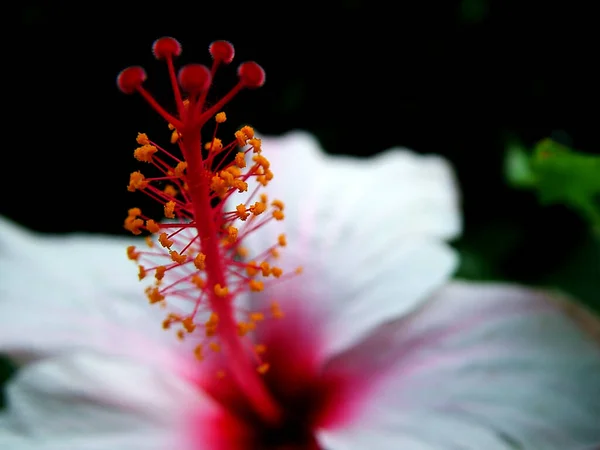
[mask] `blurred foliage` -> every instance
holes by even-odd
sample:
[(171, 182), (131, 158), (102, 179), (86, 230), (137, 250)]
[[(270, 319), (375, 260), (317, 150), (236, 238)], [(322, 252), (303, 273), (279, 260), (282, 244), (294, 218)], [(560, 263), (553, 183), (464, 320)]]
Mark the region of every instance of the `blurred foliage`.
[(489, 0), (462, 0), (460, 4), (459, 10), (462, 21), (466, 23), (479, 23), (485, 19), (489, 12)]
[[(540, 140), (530, 151), (522, 144), (513, 139), (507, 147), (504, 173), (510, 187), (518, 189), (514, 198), (523, 201), (525, 196), (536, 197), (538, 205), (530, 204), (528, 208), (518, 208), (519, 217), (509, 220), (489, 222), (465, 233), (464, 237), (456, 243), (463, 259), (457, 276), (475, 280), (508, 281), (519, 282), (561, 290), (570, 294), (587, 306), (600, 312), (599, 284), (600, 274), (600, 155), (581, 153), (551, 139)], [(508, 196), (505, 202), (517, 201)]]
[(551, 139), (544, 139), (537, 144), (530, 154), (521, 144), (513, 143), (508, 147), (506, 161), (506, 176), (510, 184), (515, 187), (534, 190), (543, 205), (562, 204), (571, 208), (582, 216), (591, 226), (595, 234), (600, 240), (600, 155), (593, 155), (580, 153)]
[(517, 273), (507, 281), (524, 283), (562, 291), (571, 295), (580, 302), (600, 313), (600, 299), (598, 295), (598, 280), (600, 276), (600, 240), (594, 238), (591, 233), (580, 235), (581, 245), (574, 246), (574, 250), (565, 256), (556, 254), (552, 247), (554, 241), (548, 241), (545, 255), (548, 260), (548, 267), (532, 275), (533, 270), (524, 275), (512, 271), (510, 265), (514, 260), (511, 255), (525, 254), (525, 259), (528, 260), (523, 242), (527, 237), (521, 228), (508, 224), (498, 224), (478, 231), (475, 235), (467, 236), (461, 239), (456, 245), (461, 255), (461, 264), (457, 273), (458, 277), (472, 280), (506, 282), (508, 273)]
[[(582, 230), (579, 237), (581, 243), (573, 248), (560, 264), (539, 279), (539, 283), (564, 290), (595, 310), (600, 311), (599, 285), (600, 269), (600, 155), (579, 152), (567, 146), (548, 138), (540, 141), (529, 152), (523, 144), (513, 141), (508, 145), (505, 162), (505, 175), (508, 182), (512, 187), (533, 192), (542, 206), (563, 206), (578, 214), (588, 227), (589, 231)], [(568, 239), (567, 233), (574, 233), (573, 229), (567, 229), (564, 234), (556, 234), (556, 241)], [(467, 265), (466, 271), (470, 267), (490, 265), (489, 261), (478, 261)], [(551, 259), (554, 255), (552, 242), (549, 242), (546, 257)], [(506, 236), (498, 236), (498, 243), (506, 241)]]

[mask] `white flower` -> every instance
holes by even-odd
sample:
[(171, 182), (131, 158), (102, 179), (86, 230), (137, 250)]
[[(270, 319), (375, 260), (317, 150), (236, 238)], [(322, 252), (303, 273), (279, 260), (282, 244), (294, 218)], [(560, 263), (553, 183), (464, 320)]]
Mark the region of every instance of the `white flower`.
[(147, 304), (133, 267), (123, 254), (132, 240), (89, 236), (43, 237), (26, 232), (6, 221), (0, 222), (0, 350), (22, 364), (7, 389), (8, 408), (0, 417), (0, 448), (14, 450), (249, 449), (410, 450), (591, 450), (600, 443), (600, 351), (544, 293), (515, 286), (446, 282), (456, 265), (453, 252), (442, 242), (456, 235), (460, 227), (451, 171), (443, 160), (396, 149), (369, 160), (325, 156), (311, 137), (300, 132), (262, 140), (275, 174), (268, 193), (286, 201), (286, 221), (271, 222), (244, 242), (253, 250), (263, 250), (282, 229), (286, 231), (288, 244), (280, 259), (284, 270), (302, 264), (305, 273), (240, 300), (251, 310), (264, 308), (270, 299), (277, 298), (286, 317), (264, 322), (256, 330), (255, 340), (266, 345), (265, 359), (271, 366), (263, 380), (285, 417), (270, 426), (255, 414), (230, 377), (217, 377), (219, 359), (199, 362), (188, 347), (160, 328), (165, 311)]

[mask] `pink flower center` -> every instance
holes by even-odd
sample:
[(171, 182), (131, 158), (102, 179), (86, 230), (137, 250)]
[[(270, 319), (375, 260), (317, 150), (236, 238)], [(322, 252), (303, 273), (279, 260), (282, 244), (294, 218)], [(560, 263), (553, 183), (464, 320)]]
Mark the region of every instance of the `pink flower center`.
[(349, 402), (354, 396), (350, 387), (351, 378), (334, 372), (324, 365), (319, 351), (322, 347), (315, 321), (296, 308), (292, 319), (273, 322), (261, 328), (261, 338), (266, 346), (265, 358), (270, 362), (271, 368), (264, 376), (264, 385), (281, 413), (276, 421), (266, 421), (247, 400), (234, 381), (226, 375), (222, 379), (210, 378), (201, 387), (223, 406), (224, 412), (215, 417), (197, 417), (189, 423), (193, 445), (199, 449), (208, 447), (217, 450), (320, 450), (316, 435), (319, 430), (330, 429), (343, 423), (352, 416), (352, 409)]

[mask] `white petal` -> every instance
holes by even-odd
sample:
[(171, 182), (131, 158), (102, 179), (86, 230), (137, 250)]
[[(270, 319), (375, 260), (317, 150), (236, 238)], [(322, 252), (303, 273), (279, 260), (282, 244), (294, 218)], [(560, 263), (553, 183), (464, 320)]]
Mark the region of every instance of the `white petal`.
[(351, 433), (341, 434), (324, 431), (319, 433), (317, 437), (321, 447), (330, 450), (363, 450), (367, 449), (388, 450), (410, 449), (411, 450), (449, 450), (453, 447), (443, 447), (439, 445), (432, 445), (421, 439), (416, 439), (408, 435), (403, 435), (396, 425), (387, 429), (361, 429), (355, 433)]
[[(5, 220), (0, 219), (0, 271), (2, 275), (0, 286), (0, 351), (22, 362), (74, 349), (89, 348), (109, 351), (136, 357), (153, 358), (171, 341), (160, 325), (164, 312), (150, 306), (137, 279), (135, 264), (128, 260), (125, 254), (126, 247), (137, 240), (78, 235), (47, 237), (25, 231)], [(144, 354), (140, 349), (150, 340), (157, 342), (156, 354)]]
[(136, 364), (128, 360), (88, 353), (81, 353), (34, 363), (21, 370), (7, 388), (8, 408), (0, 420), (0, 448), (14, 450), (107, 450), (130, 450), (136, 448), (163, 450), (169, 448), (186, 448), (184, 438), (190, 417), (210, 417), (218, 412), (217, 407), (191, 384), (174, 375), (172, 368), (167, 367), (163, 370)]
[(301, 275), (269, 287), (250, 299), (255, 310), (272, 300), (279, 300), (285, 313), (286, 302), (299, 303), (321, 314), (324, 328), (323, 351), (326, 356), (338, 353), (351, 346), (383, 323), (397, 319), (414, 309), (449, 278), (456, 264), (455, 254), (442, 243), (432, 241), (414, 240), (398, 243), (394, 249), (381, 252), (369, 247), (356, 251), (351, 248), (340, 248), (338, 252), (325, 256), (291, 253), (300, 248), (292, 249), (286, 254), (285, 260), (310, 262)]
[[(379, 323), (393, 319), (417, 306), (423, 298), (444, 282), (454, 269), (455, 256), (441, 241), (456, 234), (460, 227), (456, 191), (451, 170), (443, 159), (431, 156), (419, 156), (406, 150), (394, 149), (376, 157), (365, 159), (327, 156), (309, 134), (295, 132), (280, 138), (264, 138), (262, 147), (276, 176), (265, 190), (270, 197), (285, 201), (285, 221), (273, 221), (243, 240), (243, 244), (251, 249), (250, 255), (258, 253), (273, 245), (281, 232), (287, 235), (288, 245), (282, 250), (280, 259), (272, 262), (290, 273), (300, 264), (305, 271), (296, 280), (285, 282), (255, 298), (259, 305), (273, 296), (280, 301), (291, 295), (305, 302), (312, 301), (322, 306), (330, 317), (328, 352), (336, 352), (350, 345)], [(232, 205), (244, 200), (243, 196), (232, 196)]]
[[(72, 286), (88, 288), (90, 283), (102, 283), (112, 290), (118, 289), (130, 292), (138, 292), (135, 274), (136, 270), (135, 264), (126, 258), (126, 247), (144, 242), (134, 238), (109, 237), (90, 234), (43, 235), (26, 230), (0, 216), (0, 261), (3, 272), (9, 269), (11, 264), (17, 264), (24, 267), (32, 266), (35, 270), (23, 275), (20, 281), (24, 283), (28, 280), (33, 283), (38, 270), (51, 271), (55, 278)], [(10, 280), (9, 276), (4, 280)]]
[[(451, 167), (443, 158), (432, 155), (419, 155), (405, 148), (393, 148), (374, 157), (366, 158), (327, 155), (312, 136), (303, 132), (292, 132), (280, 137), (262, 137), (263, 154), (270, 162), (274, 178), (264, 190), (272, 198), (278, 198), (286, 204), (286, 220), (282, 222), (288, 230), (319, 231), (314, 238), (326, 245), (343, 245), (346, 240), (363, 235), (364, 231), (386, 230), (392, 232), (394, 237), (416, 234), (447, 239), (454, 237), (460, 232), (461, 222), (458, 204), (458, 192)], [(232, 195), (231, 200), (232, 207), (244, 200), (244, 195)], [(249, 183), (248, 195), (256, 184)]]
[(441, 449), (481, 450), (507, 450), (516, 448), (539, 450), (591, 449), (600, 444), (600, 376), (600, 347), (550, 302), (547, 294), (515, 286), (454, 283), (439, 291), (425, 307), (391, 326), (332, 363), (353, 371), (359, 376), (366, 376), (365, 366), (373, 371), (373, 376), (395, 359), (395, 365), (387, 382), (371, 397), (372, 407), (354, 429), (340, 430), (337, 439), (351, 441), (364, 430), (397, 430), (399, 440), (406, 435), (420, 439), (423, 444), (434, 444)]

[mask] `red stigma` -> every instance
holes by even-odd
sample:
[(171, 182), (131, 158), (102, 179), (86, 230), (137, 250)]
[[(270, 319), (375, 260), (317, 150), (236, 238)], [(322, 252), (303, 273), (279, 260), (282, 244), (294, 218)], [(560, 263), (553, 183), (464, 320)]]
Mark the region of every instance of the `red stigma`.
[(264, 85), (266, 76), (264, 71), (261, 66), (254, 62), (245, 62), (239, 66), (238, 70), (238, 74), (240, 81), (245, 87), (252, 88), (256, 88), (260, 87)]
[(153, 45), (152, 49), (153, 53), (157, 59), (161, 60), (163, 59), (177, 57), (181, 54), (182, 48), (179, 42), (175, 39), (171, 37), (164, 37), (156, 40)]
[(147, 76), (145, 71), (142, 67), (138, 66), (132, 66), (125, 69), (120, 72), (117, 78), (117, 86), (123, 93), (127, 94), (131, 94), (135, 92), (142, 84), (146, 80)]
[(211, 75), (210, 71), (206, 66), (199, 64), (188, 64), (180, 69), (178, 76), (178, 80), (183, 90), (191, 94), (197, 94), (207, 90), (211, 83)]
[(221, 62), (225, 64), (231, 63), (233, 59), (235, 54), (233, 45), (226, 41), (221, 40), (213, 42), (209, 47), (209, 51), (215, 62)]

